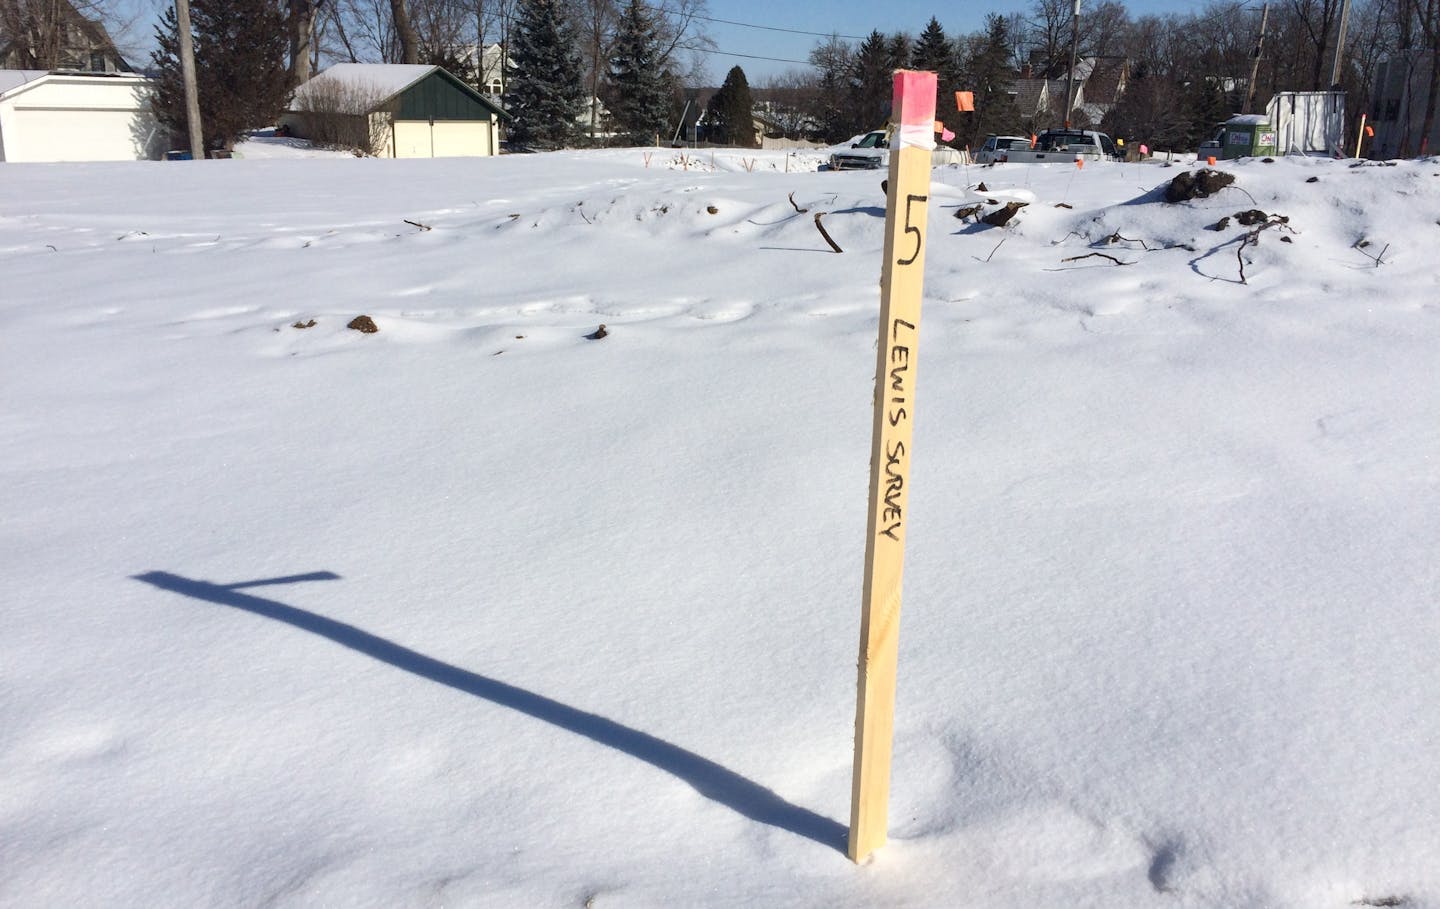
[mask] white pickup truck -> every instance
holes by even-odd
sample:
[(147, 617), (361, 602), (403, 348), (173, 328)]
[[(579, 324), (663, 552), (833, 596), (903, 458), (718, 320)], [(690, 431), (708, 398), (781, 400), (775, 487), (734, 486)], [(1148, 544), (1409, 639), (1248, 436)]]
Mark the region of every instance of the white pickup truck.
[(1067, 129), (1048, 129), (1038, 134), (1033, 148), (1012, 147), (1006, 151), (1006, 160), (1010, 163), (1064, 163), (1080, 159), (1100, 161), (1105, 160), (1121, 161), (1125, 158), (1107, 134), (1091, 130)]
[[(861, 169), (879, 169), (889, 166), (889, 130), (874, 130), (844, 146), (837, 146), (829, 156), (828, 162), (830, 170)], [(948, 146), (938, 144), (932, 153), (932, 167), (963, 163), (964, 157), (959, 151)]]

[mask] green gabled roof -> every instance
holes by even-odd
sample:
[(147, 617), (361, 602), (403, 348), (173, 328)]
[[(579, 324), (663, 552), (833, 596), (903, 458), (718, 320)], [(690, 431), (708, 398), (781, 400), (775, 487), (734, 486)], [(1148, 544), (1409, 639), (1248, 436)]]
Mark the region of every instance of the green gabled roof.
[(488, 119), (493, 115), (507, 121), (512, 119), (510, 115), (479, 92), (442, 68), (436, 67), (433, 72), (405, 89), (399, 96), (399, 107), (395, 117), (401, 120), (416, 120), (433, 118), (437, 120), (465, 120)]

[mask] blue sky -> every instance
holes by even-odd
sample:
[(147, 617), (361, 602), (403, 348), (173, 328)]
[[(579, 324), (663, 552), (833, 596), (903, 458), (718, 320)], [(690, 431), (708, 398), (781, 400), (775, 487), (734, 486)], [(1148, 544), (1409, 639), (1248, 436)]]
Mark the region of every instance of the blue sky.
[[(1030, 7), (1028, 0), (1013, 0), (1001, 3), (946, 3), (935, 0), (803, 0), (781, 3), (770, 0), (709, 0), (708, 17), (784, 29), (862, 37), (876, 29), (886, 33), (905, 31), (918, 36), (933, 15), (951, 37), (980, 29), (986, 13), (1024, 11)], [(740, 54), (803, 61), (819, 38), (812, 35), (786, 33), (711, 21), (705, 24), (720, 53), (707, 56), (710, 79), (717, 84), (732, 66), (740, 65), (751, 83), (762, 83), (770, 76), (804, 64), (735, 57)], [(1197, 12), (1206, 5), (1188, 0), (1127, 0), (1126, 5), (1132, 15)]]
[[(707, 68), (711, 83), (717, 85), (732, 66), (740, 65), (751, 83), (762, 84), (772, 76), (803, 65), (810, 50), (821, 38), (811, 34), (797, 34), (781, 30), (865, 37), (874, 28), (886, 33), (905, 31), (917, 36), (934, 15), (951, 37), (980, 29), (986, 13), (1024, 11), (1030, 7), (1030, 0), (1010, 0), (1000, 3), (945, 3), (938, 0), (793, 0), (783, 3), (772, 0), (709, 0), (707, 17), (747, 24), (751, 27), (714, 21), (704, 23), (719, 52), (707, 56)], [(153, 24), (171, 0), (118, 0), (134, 12), (135, 26), (117, 37), (127, 51), (143, 47), (135, 66), (148, 65), (148, 52), (152, 45)], [(1190, 0), (1125, 0), (1131, 15), (1195, 12), (1208, 5)], [(1081, 0), (1084, 5), (1096, 0)]]

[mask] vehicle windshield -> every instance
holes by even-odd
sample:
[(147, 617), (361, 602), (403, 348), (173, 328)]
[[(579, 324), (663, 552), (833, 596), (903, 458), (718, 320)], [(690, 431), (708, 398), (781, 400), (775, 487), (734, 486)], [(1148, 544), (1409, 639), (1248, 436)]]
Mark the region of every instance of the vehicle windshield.
[(856, 144), (856, 147), (862, 148), (885, 147), (883, 132), (873, 132), (868, 134)]
[(1093, 146), (1093, 140), (1081, 132), (1060, 132), (1044, 135), (1039, 141), (1040, 150), (1050, 151), (1077, 146)]

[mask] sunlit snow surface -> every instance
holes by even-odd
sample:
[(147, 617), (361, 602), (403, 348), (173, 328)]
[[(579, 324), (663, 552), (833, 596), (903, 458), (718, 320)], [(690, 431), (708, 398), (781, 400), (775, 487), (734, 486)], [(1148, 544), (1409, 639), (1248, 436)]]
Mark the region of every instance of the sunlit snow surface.
[[(0, 554), (0, 903), (9, 906), (716, 906), (1257, 907), (1440, 906), (1440, 158), (1381, 166), (1299, 158), (1222, 164), (1237, 184), (1209, 198), (1168, 206), (1155, 191), (1191, 163), (938, 169), (931, 187), (889, 844), (861, 868), (845, 859), (884, 199), (878, 172), (817, 173), (821, 154), (637, 149), (423, 162), (301, 157), (254, 144), (243, 161), (0, 166)], [(1006, 229), (954, 218), (960, 208), (1029, 200)], [(1236, 212), (1286, 215), (1247, 246)], [(362, 313), (379, 332), (346, 329)]]

